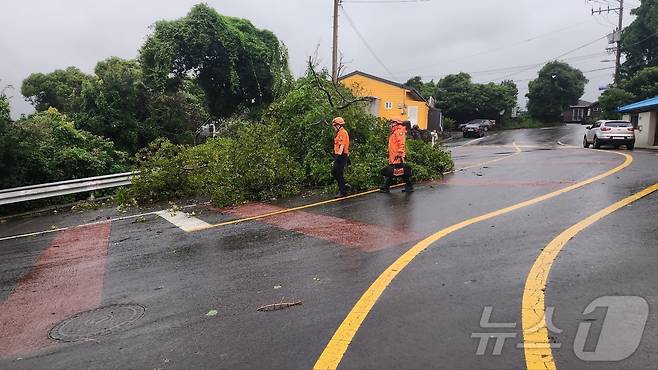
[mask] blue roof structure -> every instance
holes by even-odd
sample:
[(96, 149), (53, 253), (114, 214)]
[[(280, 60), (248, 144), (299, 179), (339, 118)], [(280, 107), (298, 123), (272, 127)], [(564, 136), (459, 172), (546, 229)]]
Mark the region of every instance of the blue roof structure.
[(650, 108), (658, 107), (658, 96), (642, 101), (629, 104), (625, 106), (620, 107), (617, 111), (621, 113), (624, 113), (636, 111), (644, 111)]

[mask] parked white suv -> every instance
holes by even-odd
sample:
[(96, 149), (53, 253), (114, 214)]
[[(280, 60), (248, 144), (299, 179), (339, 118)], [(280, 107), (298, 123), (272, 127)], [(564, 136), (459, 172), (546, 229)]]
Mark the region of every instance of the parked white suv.
[(628, 150), (633, 150), (635, 142), (635, 130), (631, 122), (619, 120), (599, 120), (594, 125), (586, 127), (587, 130), (584, 136), (583, 145), (587, 149), (591, 143), (595, 149), (599, 149), (603, 145), (610, 145), (618, 148), (624, 144)]

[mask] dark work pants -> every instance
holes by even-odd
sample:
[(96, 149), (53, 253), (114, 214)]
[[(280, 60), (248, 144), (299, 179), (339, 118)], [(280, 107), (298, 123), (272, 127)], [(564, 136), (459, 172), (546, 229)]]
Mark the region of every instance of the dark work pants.
[(412, 174), (412, 170), (410, 166), (405, 163), (403, 164), (393, 164), (386, 167), (382, 170), (382, 174), (385, 178), (384, 182), (382, 186), (382, 189), (388, 190), (393, 183), (396, 176), (394, 176), (394, 170), (397, 168), (404, 168), (403, 175), (398, 177), (402, 178), (405, 183), (407, 188), (412, 188), (412, 182), (411, 178)]
[(346, 184), (344, 177), (344, 170), (347, 165), (349, 160), (347, 155), (343, 154), (343, 155), (336, 156), (333, 164), (332, 171), (332, 175), (337, 182), (339, 188), (340, 194), (344, 195), (347, 194)]

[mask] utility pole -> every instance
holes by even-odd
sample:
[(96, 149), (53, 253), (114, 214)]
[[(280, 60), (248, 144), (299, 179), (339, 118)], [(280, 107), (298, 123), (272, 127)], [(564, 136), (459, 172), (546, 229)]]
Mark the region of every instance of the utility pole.
[(620, 81), (621, 63), (621, 34), (623, 26), (624, 4), (624, 0), (617, 0), (620, 5), (618, 8), (610, 8), (609, 6), (603, 10), (600, 6), (598, 10), (592, 9), (592, 15), (596, 14), (609, 13), (612, 11), (618, 11), (619, 16), (618, 23), (618, 28), (613, 35), (613, 40), (616, 40), (617, 45), (616, 50), (616, 61), (614, 83), (617, 87)]
[(333, 26), (333, 34), (332, 57), (332, 80), (335, 84), (338, 79), (338, 14), (339, 8), (342, 0), (334, 0)]
[(621, 36), (623, 24), (624, 4), (624, 0), (620, 0), (619, 15), (618, 36), (616, 55), (616, 63), (614, 83), (617, 87), (620, 81), (621, 63)]

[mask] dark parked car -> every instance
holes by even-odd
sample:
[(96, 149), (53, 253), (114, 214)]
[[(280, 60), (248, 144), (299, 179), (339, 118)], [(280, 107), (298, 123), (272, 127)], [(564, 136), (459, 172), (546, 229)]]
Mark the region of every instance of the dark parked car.
[(492, 128), (495, 124), (495, 122), (487, 119), (475, 119), (463, 124), (458, 125), (459, 130), (463, 131), (463, 129), (465, 126), (474, 124), (479, 125), (485, 128), (485, 132), (486, 131)]
[(462, 130), (463, 134), (463, 137), (483, 137), (485, 134), (485, 127), (481, 125), (478, 123), (471, 123), (473, 124), (468, 124), (464, 126)]

